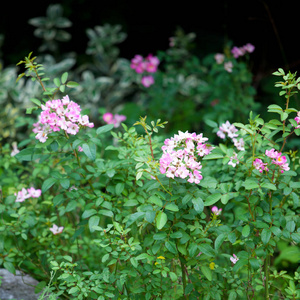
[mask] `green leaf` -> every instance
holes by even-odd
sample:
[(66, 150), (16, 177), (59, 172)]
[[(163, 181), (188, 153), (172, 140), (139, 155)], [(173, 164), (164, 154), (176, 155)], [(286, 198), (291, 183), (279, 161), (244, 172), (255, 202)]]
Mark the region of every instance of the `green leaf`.
[(58, 78), (54, 78), (54, 80), (53, 81), (56, 86), (59, 87), (61, 83), (60, 84), (60, 79)]
[(197, 198), (193, 198), (192, 201), (194, 208), (197, 213), (201, 213), (202, 212), (204, 208), (204, 204), (202, 199), (199, 197)]
[(263, 244), (267, 244), (269, 241), (271, 237), (271, 231), (270, 229), (264, 228), (261, 233), (261, 239), (263, 243)]
[(221, 193), (217, 193), (213, 194), (207, 197), (205, 201), (204, 206), (209, 206), (215, 204), (221, 197), (222, 196)]
[(85, 210), (82, 215), (83, 220), (84, 219), (88, 218), (93, 215), (97, 213), (98, 212), (94, 209), (87, 209), (89, 210)]
[(148, 201), (151, 203), (155, 204), (159, 207), (162, 207), (163, 205), (162, 200), (158, 197), (154, 195), (153, 195), (149, 197)]
[(212, 272), (210, 268), (206, 266), (203, 266), (203, 264), (200, 268), (205, 277), (210, 281), (212, 281)]
[(30, 98), (30, 102), (31, 101), (35, 104), (40, 107), (41, 105), (41, 104), (40, 100), (39, 100), (35, 98)]
[(159, 211), (159, 212), (156, 217), (156, 226), (158, 230), (160, 230), (164, 227), (167, 222), (167, 216), (163, 211)]
[(82, 146), (83, 151), (87, 156), (87, 157), (93, 161), (96, 159), (96, 145), (92, 143), (86, 144), (88, 143), (84, 143)]
[(120, 196), (123, 191), (125, 186), (124, 183), (117, 183), (116, 186), (115, 190), (117, 195)]
[(138, 263), (135, 257), (131, 257), (130, 260), (131, 264), (136, 268), (138, 267)]
[(166, 241), (165, 243), (165, 247), (166, 247), (168, 251), (174, 254), (177, 254), (177, 251), (175, 243), (171, 241)]
[(61, 186), (65, 189), (68, 189), (70, 185), (70, 180), (66, 178), (65, 179), (61, 179), (59, 182)]
[(245, 225), (242, 230), (242, 234), (245, 238), (246, 237), (250, 234), (250, 226), (249, 225)]
[(53, 186), (57, 181), (57, 179), (53, 178), (49, 178), (45, 180), (42, 185), (42, 189), (41, 187), (43, 193), (45, 192)]
[(242, 184), (245, 188), (247, 190), (256, 189), (254, 188), (259, 188), (259, 183), (258, 185), (257, 181), (254, 180), (250, 178), (249, 179), (245, 179), (247, 180)]
[(199, 250), (206, 255), (210, 257), (215, 257), (215, 252), (213, 248), (208, 244), (200, 244), (199, 246)]
[(113, 129), (114, 127), (114, 125), (112, 124), (108, 124), (100, 127), (96, 130), (96, 134), (99, 135), (109, 131)]
[(218, 250), (223, 243), (227, 237), (226, 234), (222, 233), (216, 238), (216, 239), (214, 243), (215, 250), (218, 251)]
[(100, 219), (100, 217), (98, 216), (92, 216), (89, 220), (88, 225), (89, 223), (89, 228), (90, 232), (94, 232), (95, 231), (94, 226), (98, 226)]
[(66, 86), (72, 88), (79, 86), (79, 84), (78, 83), (73, 81), (68, 81), (70, 82), (67, 82)]
[(68, 72), (64, 72), (61, 77), (61, 83), (64, 84), (66, 83), (68, 76)]
[(16, 273), (16, 271), (14, 266), (11, 262), (7, 262), (7, 261), (3, 263), (4, 268), (11, 273), (15, 275)]
[(272, 190), (277, 190), (277, 189), (276, 185), (273, 184), (269, 182), (263, 182), (261, 185), (261, 187), (266, 188)]
[(180, 210), (179, 209), (178, 206), (174, 203), (168, 203), (165, 207), (165, 209), (176, 212)]
[(131, 224), (135, 222), (139, 219), (143, 217), (144, 217), (145, 213), (146, 212), (137, 212), (135, 213), (130, 215), (126, 223), (126, 228), (130, 226)]

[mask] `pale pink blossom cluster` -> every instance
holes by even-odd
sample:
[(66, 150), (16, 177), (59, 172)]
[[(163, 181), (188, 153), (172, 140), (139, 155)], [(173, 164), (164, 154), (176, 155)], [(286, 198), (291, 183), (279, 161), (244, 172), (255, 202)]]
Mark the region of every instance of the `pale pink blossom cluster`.
[(125, 115), (121, 115), (117, 114), (113, 115), (112, 113), (108, 112), (104, 114), (103, 117), (104, 122), (108, 124), (113, 124), (115, 128), (119, 127), (121, 123), (121, 122), (125, 121), (127, 117)]
[(229, 165), (233, 166), (231, 167), (236, 167), (237, 163), (238, 165), (240, 161), (238, 160), (237, 153), (235, 152), (233, 152), (233, 156), (231, 156), (229, 161), (228, 164)]
[(237, 57), (243, 56), (247, 53), (251, 53), (255, 50), (255, 46), (249, 43), (247, 43), (247, 44), (241, 47), (236, 47), (236, 46), (232, 48), (231, 53), (233, 54), (234, 58), (239, 58)]
[(16, 202), (24, 202), (26, 199), (31, 198), (37, 198), (41, 196), (41, 190), (39, 189), (35, 189), (32, 187), (27, 189), (23, 188), (22, 189), (22, 190), (14, 194), (16, 197), (15, 203)]
[(236, 127), (227, 120), (227, 121), (220, 126), (218, 131), (217, 134), (221, 139), (225, 139), (226, 137), (227, 134), (228, 136), (228, 137), (232, 139), (238, 137), (238, 134), (236, 132), (239, 130)]
[(216, 53), (214, 57), (218, 65), (219, 64), (223, 64), (224, 68), (227, 72), (231, 73), (233, 68), (233, 63), (230, 61), (224, 62), (225, 60), (225, 55), (220, 53)]
[[(151, 54), (150, 54), (145, 58), (144, 58), (140, 55), (135, 55), (133, 59), (132, 58), (130, 67), (135, 70), (138, 74), (141, 74), (145, 72), (150, 73), (154, 73), (158, 70), (157, 69), (160, 62), (159, 59)], [(154, 84), (154, 80), (153, 76), (148, 74), (142, 77), (141, 82), (147, 88)]]
[(230, 261), (234, 264), (236, 264), (236, 263), (239, 259), (234, 253), (233, 256), (230, 257)]
[(260, 159), (258, 158), (253, 161), (253, 165), (255, 168), (256, 169), (261, 173), (264, 171), (269, 171), (268, 166), (267, 168), (267, 163), (262, 163), (264, 162)]
[(221, 139), (225, 139), (226, 137), (226, 135), (231, 139), (237, 149), (241, 151), (245, 151), (244, 145), (245, 145), (243, 138), (237, 138), (239, 134), (235, 133), (239, 130), (236, 127), (227, 120), (227, 121), (220, 126), (218, 131), (217, 134)]
[(160, 172), (170, 178), (178, 177), (183, 179), (188, 178), (187, 181), (191, 183), (195, 183), (198, 184), (203, 177), (200, 171), (202, 167), (201, 163), (197, 160), (197, 156), (202, 157), (210, 153), (213, 148), (212, 146), (205, 143), (208, 139), (201, 134), (192, 133), (184, 132), (179, 131), (177, 135), (176, 133), (172, 138), (164, 140), (164, 146), (162, 146), (163, 154), (160, 160)]
[(37, 123), (33, 124), (34, 127), (33, 132), (36, 133), (36, 139), (43, 143), (47, 140), (50, 133), (59, 131), (63, 130), (67, 133), (72, 135), (76, 135), (81, 127), (94, 127), (93, 123), (89, 122), (89, 117), (86, 115), (80, 115), (81, 110), (80, 106), (76, 103), (70, 100), (68, 96), (66, 96), (61, 99), (50, 100), (45, 103), (45, 105), (41, 105), (42, 111), (39, 116), (39, 119)]
[(62, 233), (62, 232), (64, 228), (63, 226), (61, 227), (59, 227), (55, 224), (53, 224), (52, 228), (49, 228), (50, 231), (55, 235)]
[(286, 156), (282, 155), (282, 153), (277, 151), (273, 148), (273, 149), (265, 151), (266, 156), (267, 156), (273, 159), (272, 162), (273, 164), (278, 165), (281, 170), (281, 174), (282, 173), (285, 171), (291, 170), (290, 169), (288, 165)]
[(217, 206), (213, 206), (211, 210), (212, 210), (213, 214), (217, 216), (221, 214), (222, 210), (222, 208), (219, 209)]

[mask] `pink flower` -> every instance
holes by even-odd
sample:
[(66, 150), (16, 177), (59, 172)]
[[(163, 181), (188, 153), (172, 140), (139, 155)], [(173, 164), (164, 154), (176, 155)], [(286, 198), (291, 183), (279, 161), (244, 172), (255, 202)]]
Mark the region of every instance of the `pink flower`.
[(249, 53), (251, 53), (255, 50), (255, 46), (249, 43), (247, 43), (247, 44), (243, 46), (244, 50), (245, 50)]
[(244, 141), (243, 138), (240, 138), (239, 140), (235, 138), (233, 138), (232, 141), (234, 142), (234, 146), (239, 150), (241, 151), (245, 151), (244, 145)]
[(217, 55), (216, 53), (214, 57), (215, 59), (217, 64), (222, 64), (224, 62), (225, 56), (224, 54), (217, 53)]
[(111, 123), (113, 119), (113, 114), (109, 112), (108, 112), (104, 114), (102, 118), (103, 118), (104, 122), (109, 123), (107, 124), (111, 124)]
[(112, 113), (108, 112), (103, 115), (103, 120), (108, 124), (114, 124), (114, 125), (115, 128), (119, 127), (121, 123), (127, 119), (128, 118), (124, 115), (121, 115), (117, 114), (113, 115)]
[(18, 148), (17, 149), (17, 144), (18, 143), (14, 142), (12, 144), (13, 149), (11, 153), (11, 155), (12, 157), (19, 153), (20, 152)]
[(22, 188), (22, 190), (17, 192), (18, 193), (13, 194), (17, 197), (16, 198), (15, 202), (23, 202), (30, 197), (30, 196), (25, 188)]
[(35, 189), (32, 187), (28, 189), (27, 189), (29, 196), (29, 197), (36, 198), (40, 197), (41, 195), (41, 190), (39, 189)]
[(263, 163), (263, 161), (262, 160), (257, 158), (257, 160), (256, 158), (253, 162), (253, 167), (254, 165), (255, 169), (259, 170), (260, 174), (261, 173), (265, 170), (265, 171), (269, 171), (268, 166), (267, 168), (267, 163)]
[(74, 135), (78, 133), (79, 129), (79, 125), (92, 128), (95, 125), (89, 121), (88, 116), (80, 116), (81, 109), (79, 105), (73, 101), (70, 101), (69, 97), (66, 96), (61, 99), (50, 100), (45, 103), (45, 105), (41, 105), (42, 111), (40, 115), (37, 123), (33, 124), (34, 127), (33, 132), (37, 134), (36, 139), (43, 143), (47, 140), (49, 134), (57, 131), (64, 130), (68, 133)]
[(275, 151), (274, 147), (273, 149), (265, 151), (266, 156), (267, 156), (273, 159), (272, 162), (273, 164), (278, 165), (281, 170), (281, 174), (282, 173), (285, 171), (291, 170), (290, 169), (288, 165), (286, 156), (282, 155), (284, 156), (280, 155), (283, 153)]
[(219, 210), (217, 206), (213, 206), (212, 209), (211, 209), (214, 214), (218, 216), (219, 215), (220, 215), (222, 211), (221, 207)]
[(233, 65), (231, 61), (227, 62), (224, 63), (224, 68), (227, 72), (231, 73), (233, 68)]
[(65, 227), (59, 227), (55, 224), (53, 224), (52, 228), (49, 228), (50, 232), (51, 230), (53, 234), (56, 235), (62, 233), (62, 232), (64, 228)]
[(154, 78), (150, 75), (146, 76), (143, 76), (141, 80), (142, 85), (147, 88), (154, 84)]
[(236, 263), (239, 259), (234, 253), (233, 256), (230, 257), (231, 262), (234, 264), (236, 264)]
[(170, 178), (178, 177), (183, 179), (187, 178), (187, 181), (191, 183), (199, 184), (203, 177), (200, 171), (202, 167), (201, 163), (197, 160), (196, 156), (201, 157), (205, 155), (209, 154), (213, 147), (204, 143), (208, 140), (201, 134), (197, 135), (196, 133), (183, 132), (179, 131), (174, 137), (165, 140), (162, 149), (163, 153), (160, 159), (160, 172)]
[(231, 158), (230, 156), (230, 159), (228, 163), (228, 165), (231, 165), (232, 167), (236, 167), (237, 164), (239, 164), (239, 161), (237, 157), (237, 155), (234, 151), (233, 155), (234, 154)]

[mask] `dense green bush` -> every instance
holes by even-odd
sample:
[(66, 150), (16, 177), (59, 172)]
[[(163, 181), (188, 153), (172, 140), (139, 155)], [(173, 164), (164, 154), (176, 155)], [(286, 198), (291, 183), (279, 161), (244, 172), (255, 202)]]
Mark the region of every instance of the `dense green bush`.
[[(293, 102), (300, 87), (300, 80), (296, 75), (281, 69), (274, 73), (281, 102), (267, 106), (268, 118), (261, 117), (254, 111), (259, 107), (253, 102), (255, 91), (251, 86), (251, 73), (248, 68), (246, 52), (235, 58), (238, 48), (225, 47), (224, 53), (212, 54), (200, 59), (188, 51), (195, 36), (178, 31), (171, 41), (170, 49), (155, 56), (135, 57), (137, 62), (154, 59), (156, 64), (153, 72), (139, 73), (129, 60), (121, 59), (116, 44), (126, 38), (119, 26), (98, 26), (87, 31), (90, 40), (87, 50), (87, 59), (80, 65), (75, 54), (60, 55), (56, 44), (50, 47), (61, 35), (57, 28), (66, 28), (71, 23), (63, 18), (58, 6), (49, 8), (48, 16), (54, 23), (49, 35), (44, 29), (47, 19), (35, 19), (30, 22), (42, 30), (36, 31), (44, 40), (43, 49), (53, 53), (34, 57), (32, 53), (18, 64), (20, 76), (15, 68), (5, 68), (1, 70), (2, 103), (17, 109), (17, 124), (27, 127), (20, 136), (12, 121), (13, 131), (2, 140), (0, 155), (0, 265), (13, 273), (19, 268), (41, 281), (35, 291), (45, 290), (40, 298), (63, 299), (298, 299), (300, 294), (299, 244), (300, 240), (299, 217), (299, 157), (294, 145), (300, 134), (300, 115)], [(127, 116), (125, 123), (111, 122), (118, 112)], [(143, 82), (143, 76), (152, 76), (151, 80)], [(25, 108), (28, 117), (20, 117)]]

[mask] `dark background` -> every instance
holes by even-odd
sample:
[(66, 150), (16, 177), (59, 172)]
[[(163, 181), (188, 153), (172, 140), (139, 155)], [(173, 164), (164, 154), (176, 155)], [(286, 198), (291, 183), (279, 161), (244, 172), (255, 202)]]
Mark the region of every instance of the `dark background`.
[(225, 0), (221, 1), (132, 1), (119, 0), (105, 1), (80, 0), (39, 1), (6, 1), (2, 8), (0, 23), (0, 33), (4, 34), (5, 38), (1, 51), (4, 66), (16, 63), (31, 51), (36, 51), (41, 41), (33, 36), (34, 27), (27, 23), (30, 18), (45, 16), (47, 7), (51, 4), (61, 3), (64, 9), (64, 17), (68, 18), (73, 24), (71, 28), (66, 29), (72, 36), (72, 40), (63, 46), (63, 51), (74, 51), (80, 54), (85, 52), (88, 40), (85, 30), (105, 23), (114, 24), (121, 24), (124, 32), (128, 34), (127, 38), (119, 47), (121, 51), (120, 56), (130, 59), (136, 54), (146, 55), (150, 53), (154, 54), (159, 50), (164, 50), (168, 48), (169, 39), (174, 33), (178, 25), (187, 33), (195, 32), (197, 36), (196, 43), (196, 52), (199, 56), (214, 52), (221, 52), (225, 40), (231, 40), (237, 46), (241, 46), (249, 42), (256, 46), (255, 52), (251, 56), (253, 73), (255, 78), (260, 78), (281, 67), (296, 72), (300, 62), (299, 48), (298, 11), (297, 1), (262, 1), (258, 0), (248, 1)]

